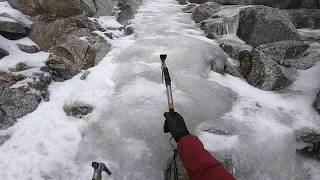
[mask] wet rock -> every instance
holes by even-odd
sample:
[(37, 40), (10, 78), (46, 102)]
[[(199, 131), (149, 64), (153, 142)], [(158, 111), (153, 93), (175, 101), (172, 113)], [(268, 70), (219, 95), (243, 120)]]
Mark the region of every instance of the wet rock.
[(298, 32), (293, 24), (290, 20), (289, 15), (277, 9), (263, 6), (253, 6), (240, 10), (240, 17), (239, 28), (237, 33), (240, 38), (250, 45), (256, 47), (262, 44), (270, 43), (278, 41), (289, 40), (295, 40), (300, 41), (302, 40), (301, 36)]
[(134, 34), (134, 30), (133, 27), (129, 26), (127, 26), (126, 28), (125, 26), (124, 34), (126, 35), (130, 35)]
[(290, 20), (291, 20), (297, 29), (306, 28), (319, 29), (320, 27), (320, 9), (291, 9), (287, 10), (282, 10), (290, 15)]
[(141, 0), (119, 0), (118, 3), (118, 5), (120, 12), (118, 15), (117, 21), (121, 23), (122, 24), (127, 24), (128, 21), (133, 18), (136, 13), (140, 3), (141, 3)]
[(240, 64), (240, 68), (239, 70), (242, 76), (247, 80), (249, 84), (260, 89), (269, 91), (281, 89), (287, 86), (291, 83), (284, 72), (276, 62), (272, 60), (269, 56), (258, 50), (255, 49), (250, 53), (247, 51), (240, 52), (239, 58)]
[(38, 106), (41, 100), (37, 95), (32, 93), (6, 87), (1, 84), (0, 85), (0, 110), (2, 115), (0, 117), (0, 129), (5, 129), (13, 125), (16, 121), (16, 119), (20, 118), (29, 113), (33, 112)]
[(5, 50), (1, 48), (0, 49), (0, 60), (4, 57), (9, 55), (9, 53)]
[(94, 62), (94, 57), (90, 56), (92, 57), (86, 59), (87, 53), (91, 53), (91, 51), (89, 47), (89, 43), (86, 41), (74, 38), (63, 44), (59, 45), (58, 45), (50, 49), (51, 54), (46, 64), (52, 71), (52, 75), (55, 77), (61, 78), (66, 80), (71, 78), (78, 73), (86, 66), (88, 62)]
[(12, 40), (16, 40), (21, 38), (27, 36), (27, 31), (26, 26), (12, 19), (5, 17), (1, 17), (0, 15), (0, 34), (6, 38)]
[(92, 112), (95, 109), (91, 106), (87, 105), (76, 105), (74, 106), (68, 107), (64, 107), (64, 109), (66, 113), (68, 116), (72, 116), (78, 118), (82, 118)]
[(201, 22), (201, 26), (200, 26), (202, 30), (204, 30), (207, 35), (208, 38), (212, 39), (216, 39), (220, 36), (227, 34), (227, 28), (221, 20), (222, 19), (210, 19), (212, 18), (205, 20)]
[(201, 23), (200, 22), (209, 18), (220, 9), (221, 5), (213, 2), (209, 2), (209, 3), (202, 4), (198, 6), (193, 10), (192, 15), (193, 20), (197, 23)]
[(42, 50), (46, 51), (55, 45), (60, 43), (64, 43), (67, 39), (77, 37), (81, 37), (85, 36), (90, 35), (91, 32), (96, 31), (102, 29), (98, 23), (90, 20), (86, 17), (81, 15), (82, 16), (78, 16), (70, 18), (64, 18), (48, 23), (38, 21), (32, 25), (30, 37), (40, 48)]
[(305, 129), (299, 130), (296, 133), (297, 151), (302, 154), (309, 157), (314, 158), (319, 160), (320, 158), (320, 135), (319, 131), (307, 128), (303, 128)]
[(24, 63), (20, 62), (17, 64), (16, 64), (14, 68), (10, 68), (8, 69), (12, 72), (17, 72), (24, 71), (30, 69), (30, 67)]
[(103, 34), (110, 39), (114, 39), (113, 34), (110, 32), (105, 33)]
[(208, 2), (208, 0), (189, 0), (190, 3), (202, 4)]
[(320, 114), (320, 91), (319, 91), (314, 102), (314, 107), (316, 111)]
[(84, 1), (80, 0), (67, 0), (69, 1), (61, 0), (9, 0), (7, 1), (11, 4), (10, 5), (26, 14), (33, 16), (44, 14), (50, 14), (51, 16), (55, 16), (56, 18), (67, 17), (78, 15), (85, 13), (91, 16), (95, 13), (90, 9), (88, 5), (82, 2)]
[(280, 8), (284, 9), (289, 8), (298, 8), (296, 7), (300, 5), (300, 0), (296, 1), (288, 0), (216, 0), (214, 1), (224, 5), (261, 5), (268, 6), (276, 8)]
[(41, 50), (37, 47), (39, 46), (34, 45), (30, 45), (18, 44), (18, 48), (22, 51), (28, 53), (36, 53), (40, 51)]

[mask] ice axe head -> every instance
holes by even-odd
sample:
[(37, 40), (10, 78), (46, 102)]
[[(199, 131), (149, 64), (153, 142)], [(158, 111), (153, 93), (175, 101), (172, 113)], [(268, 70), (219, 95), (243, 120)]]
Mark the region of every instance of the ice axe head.
[(162, 54), (161, 53), (160, 58), (162, 62), (163, 63), (164, 63), (167, 57), (167, 54)]
[(111, 173), (104, 163), (100, 162), (101, 163), (96, 162), (92, 162), (92, 166), (94, 169), (94, 173), (92, 179), (93, 180), (101, 180), (102, 178), (102, 172), (105, 171), (110, 177)]

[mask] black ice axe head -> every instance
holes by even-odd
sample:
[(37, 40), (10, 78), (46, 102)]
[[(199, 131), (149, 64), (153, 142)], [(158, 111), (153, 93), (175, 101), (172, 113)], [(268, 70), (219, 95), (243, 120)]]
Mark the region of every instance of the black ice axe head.
[(162, 62), (163, 63), (164, 63), (167, 57), (167, 54), (162, 54), (161, 53), (160, 58)]
[(104, 163), (100, 162), (101, 163), (96, 162), (92, 162), (92, 166), (94, 169), (94, 173), (92, 179), (93, 180), (101, 180), (102, 178), (102, 172), (105, 171), (110, 177), (111, 173), (109, 169), (108, 169)]

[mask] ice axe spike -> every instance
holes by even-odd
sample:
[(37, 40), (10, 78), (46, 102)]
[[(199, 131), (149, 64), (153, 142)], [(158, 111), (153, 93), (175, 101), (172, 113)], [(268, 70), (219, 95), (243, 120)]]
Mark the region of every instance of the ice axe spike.
[(104, 163), (100, 162), (101, 163), (96, 162), (92, 162), (92, 166), (94, 169), (94, 173), (92, 179), (93, 180), (102, 180), (102, 172), (104, 171), (110, 176), (112, 174), (109, 169), (108, 169)]

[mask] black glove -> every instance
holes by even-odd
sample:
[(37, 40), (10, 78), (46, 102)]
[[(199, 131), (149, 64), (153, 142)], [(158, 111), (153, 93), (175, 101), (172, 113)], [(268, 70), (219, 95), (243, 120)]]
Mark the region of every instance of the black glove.
[(188, 135), (190, 134), (187, 128), (184, 120), (179, 113), (175, 112), (165, 112), (164, 114), (165, 120), (166, 118), (164, 125), (164, 131), (165, 133), (169, 133), (169, 131), (177, 143), (178, 142), (180, 138), (186, 135)]

